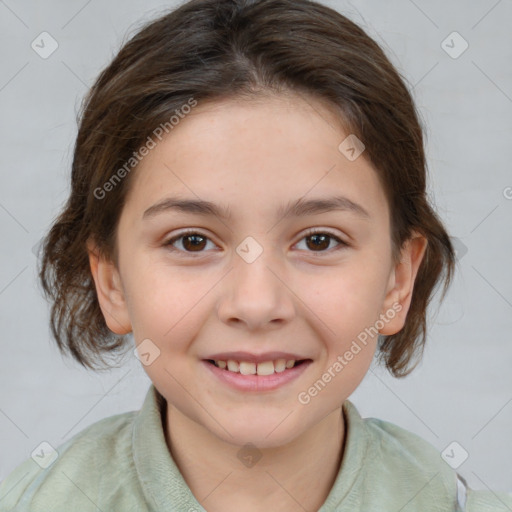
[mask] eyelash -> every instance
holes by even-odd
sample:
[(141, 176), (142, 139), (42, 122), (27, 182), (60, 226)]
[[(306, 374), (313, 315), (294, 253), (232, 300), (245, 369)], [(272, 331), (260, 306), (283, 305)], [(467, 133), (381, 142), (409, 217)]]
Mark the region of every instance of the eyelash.
[[(206, 240), (211, 241), (209, 237), (198, 231), (188, 230), (173, 237), (163, 244), (172, 252), (180, 252), (193, 257), (199, 257), (206, 251), (187, 251), (175, 248), (171, 245), (177, 241), (188, 236), (194, 235), (198, 235)], [(303, 237), (299, 241), (299, 242), (311, 236), (321, 234), (326, 235), (331, 239), (339, 243), (338, 248), (319, 251), (307, 251), (313, 253), (331, 253), (345, 247), (349, 247), (350, 245), (328, 230), (311, 229), (305, 233)]]

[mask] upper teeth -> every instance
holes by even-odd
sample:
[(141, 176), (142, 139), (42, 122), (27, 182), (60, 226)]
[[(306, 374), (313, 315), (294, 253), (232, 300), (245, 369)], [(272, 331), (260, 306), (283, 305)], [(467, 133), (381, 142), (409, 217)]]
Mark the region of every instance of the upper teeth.
[(215, 360), (215, 365), (223, 369), (233, 372), (240, 373), (244, 375), (270, 375), (276, 372), (282, 372), (287, 368), (291, 368), (295, 365), (296, 361), (294, 360), (279, 359), (275, 361), (267, 361), (258, 363), (230, 360), (225, 361), (219, 360)]

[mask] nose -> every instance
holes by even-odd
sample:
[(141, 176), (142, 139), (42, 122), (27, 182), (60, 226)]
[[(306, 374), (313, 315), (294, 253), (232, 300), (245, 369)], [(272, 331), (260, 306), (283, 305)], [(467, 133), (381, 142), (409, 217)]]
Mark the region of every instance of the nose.
[(217, 308), (219, 319), (230, 326), (238, 326), (252, 331), (269, 329), (281, 327), (295, 316), (294, 295), (291, 289), (283, 265), (276, 265), (275, 260), (266, 257), (266, 251), (264, 251), (255, 261), (248, 263), (236, 253), (234, 256), (233, 269), (227, 274)]

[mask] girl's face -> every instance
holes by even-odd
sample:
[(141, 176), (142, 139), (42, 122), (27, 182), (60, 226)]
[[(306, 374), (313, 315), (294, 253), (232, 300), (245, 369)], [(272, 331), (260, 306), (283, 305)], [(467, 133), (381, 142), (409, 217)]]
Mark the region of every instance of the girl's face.
[[(249, 441), (262, 448), (281, 445), (301, 435), (340, 406), (362, 380), (372, 360), (377, 342), (376, 330), (388, 335), (399, 331), (403, 326), (424, 244), (407, 244), (401, 265), (392, 264), (389, 208), (376, 173), (363, 154), (354, 160), (351, 152), (341, 152), (339, 145), (347, 136), (332, 113), (320, 102), (295, 96), (281, 96), (259, 102), (233, 101), (198, 105), (141, 161), (120, 220), (118, 232), (119, 268), (100, 262), (90, 253), (101, 307), (110, 329), (120, 334), (132, 331), (148, 375), (169, 404), (170, 417), (178, 413), (227, 442), (243, 445)], [(210, 360), (228, 361), (231, 368), (271, 375), (246, 375), (214, 366)], [(303, 361), (294, 367), (283, 370), (284, 361)]]

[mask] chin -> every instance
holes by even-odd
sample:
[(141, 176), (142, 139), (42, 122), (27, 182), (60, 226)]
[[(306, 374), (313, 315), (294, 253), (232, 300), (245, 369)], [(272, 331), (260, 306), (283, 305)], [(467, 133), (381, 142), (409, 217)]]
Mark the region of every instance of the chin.
[(275, 448), (288, 444), (301, 434), (298, 430), (296, 425), (289, 424), (285, 413), (281, 413), (278, 418), (271, 416), (254, 420), (248, 420), (247, 417), (243, 418), (226, 418), (225, 424), (227, 432), (216, 424), (213, 433), (224, 441), (236, 446), (242, 447), (250, 443), (260, 449)]

